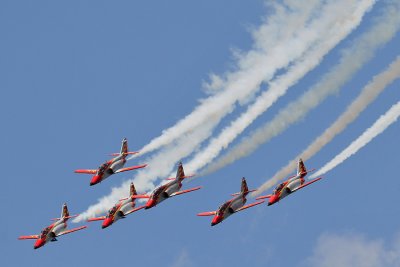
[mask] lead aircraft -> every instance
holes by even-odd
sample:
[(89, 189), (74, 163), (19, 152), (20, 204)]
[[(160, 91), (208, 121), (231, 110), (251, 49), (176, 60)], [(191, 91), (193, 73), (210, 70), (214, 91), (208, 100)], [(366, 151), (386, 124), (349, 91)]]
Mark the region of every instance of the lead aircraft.
[(241, 184), (241, 191), (232, 195), (234, 198), (227, 201), (218, 208), (218, 210), (209, 212), (203, 212), (196, 215), (201, 216), (214, 216), (211, 223), (211, 227), (221, 222), (233, 214), (251, 207), (264, 203), (266, 201), (260, 201), (245, 205), (246, 201), (247, 201), (246, 197), (248, 193), (255, 191), (256, 190), (249, 190), (247, 184), (246, 180), (243, 176)]
[(298, 161), (297, 174), (288, 178), (286, 181), (278, 185), (274, 190), (272, 194), (258, 197), (255, 199), (269, 199), (268, 206), (269, 206), (278, 202), (282, 199), (294, 192), (295, 192), (315, 182), (319, 181), (323, 177), (319, 177), (309, 181), (310, 182), (305, 182), (304, 177), (310, 172), (314, 171), (314, 169), (307, 171), (303, 162), (301, 158)]
[(57, 241), (57, 237), (87, 228), (87, 226), (83, 226), (67, 230), (66, 231), (68, 219), (78, 216), (76, 215), (70, 216), (68, 210), (67, 205), (64, 203), (62, 208), (61, 217), (52, 219), (54, 222), (49, 226), (43, 229), (39, 235), (35, 235), (21, 236), (18, 238), (19, 240), (32, 239), (37, 239), (34, 245), (34, 249), (40, 248), (50, 241), (50, 242)]
[(132, 213), (144, 208), (144, 206), (142, 206), (135, 208), (135, 200), (134, 196), (136, 196), (137, 195), (136, 190), (133, 183), (131, 183), (130, 188), (130, 193), (129, 197), (119, 200), (117, 204), (113, 205), (115, 206), (109, 210), (107, 216), (103, 216), (95, 218), (89, 218), (87, 221), (89, 222), (102, 220), (103, 221), (102, 226), (103, 229), (111, 225), (120, 219), (125, 218), (125, 216)]
[(90, 186), (97, 184), (101, 182), (113, 174), (132, 170), (146, 167), (147, 164), (123, 168), (124, 164), (126, 163), (126, 159), (127, 155), (137, 154), (139, 152), (128, 152), (128, 143), (126, 138), (123, 138), (120, 153), (112, 153), (111, 156), (117, 156), (112, 159), (102, 164), (97, 170), (87, 169), (81, 169), (75, 170), (75, 173), (88, 174), (94, 174), (90, 182)]
[(180, 191), (182, 185), (182, 181), (186, 178), (192, 177), (193, 175), (189, 176), (185, 176), (184, 170), (181, 162), (180, 162), (177, 170), (176, 177), (172, 178), (166, 178), (171, 181), (165, 184), (160, 186), (153, 191), (150, 195), (135, 195), (134, 198), (147, 198), (148, 200), (145, 206), (145, 210), (153, 207), (165, 200), (172, 197), (197, 190), (201, 189), (201, 186), (185, 190)]

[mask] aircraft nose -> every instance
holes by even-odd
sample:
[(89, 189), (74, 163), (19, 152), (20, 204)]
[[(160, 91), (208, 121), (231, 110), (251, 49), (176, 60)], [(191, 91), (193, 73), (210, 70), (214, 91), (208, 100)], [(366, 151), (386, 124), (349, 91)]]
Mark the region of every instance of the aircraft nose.
[(98, 175), (94, 175), (96, 176), (93, 176), (90, 182), (90, 186), (94, 185), (100, 182), (101, 181), (101, 177)]
[(113, 220), (111, 218), (107, 218), (103, 221), (102, 225), (102, 229), (103, 229), (109, 226), (113, 223)]
[(155, 204), (156, 201), (153, 199), (149, 199), (146, 204), (145, 207), (145, 209), (148, 209), (154, 206), (155, 206), (156, 202)]
[(222, 216), (218, 216), (218, 215), (214, 217), (211, 223), (211, 226), (213, 226), (221, 222), (222, 220)]
[(45, 244), (45, 241), (42, 239), (37, 239), (34, 245), (34, 249), (37, 249), (41, 247)]
[(269, 200), (268, 205), (269, 206), (275, 203), (279, 200), (277, 196), (273, 195)]

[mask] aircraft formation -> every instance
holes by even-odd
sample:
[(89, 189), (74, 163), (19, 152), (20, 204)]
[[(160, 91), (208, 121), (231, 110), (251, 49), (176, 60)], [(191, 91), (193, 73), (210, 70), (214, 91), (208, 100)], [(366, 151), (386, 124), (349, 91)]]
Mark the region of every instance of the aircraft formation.
[[(138, 194), (133, 183), (130, 184), (129, 193), (128, 197), (120, 199), (114, 206), (109, 209), (107, 215), (88, 219), (87, 222), (102, 221), (101, 228), (106, 228), (112, 225), (120, 219), (124, 218), (128, 215), (142, 209), (149, 209), (154, 207), (169, 198), (201, 189), (201, 186), (183, 190), (181, 190), (183, 180), (195, 176), (193, 175), (186, 176), (184, 170), (182, 163), (180, 162), (177, 168), (176, 177), (166, 178), (168, 182), (156, 188), (149, 194)], [(320, 177), (306, 182), (305, 177), (308, 173), (314, 171), (315, 169), (307, 171), (303, 161), (299, 158), (296, 174), (287, 178), (287, 180), (280, 184), (273, 190), (272, 194), (261, 196), (256, 198), (257, 201), (246, 205), (248, 194), (257, 190), (249, 190), (247, 185), (246, 178), (242, 178), (240, 192), (232, 194), (233, 198), (225, 202), (215, 211), (203, 212), (196, 214), (199, 216), (213, 216), (211, 226), (217, 225), (230, 216), (236, 213), (263, 203), (268, 199), (268, 206), (278, 202), (287, 196), (321, 179)], [(140, 152), (129, 152), (127, 139), (123, 138), (120, 152), (109, 154), (115, 157), (105, 162), (96, 169), (81, 169), (75, 170), (75, 173), (94, 175), (90, 182), (90, 186), (96, 185), (114, 174), (137, 169), (144, 168), (148, 165), (146, 164), (124, 168), (127, 156), (139, 153)], [(67, 221), (71, 218), (77, 217), (79, 215), (70, 215), (66, 203), (63, 203), (61, 217), (52, 219), (53, 223), (42, 230), (39, 235), (35, 235), (19, 236), (19, 240), (35, 239), (34, 249), (40, 248), (49, 242), (57, 241), (57, 237), (87, 228), (87, 226), (82, 226), (67, 230)], [(136, 199), (147, 199), (147, 202), (141, 206), (136, 207)]]

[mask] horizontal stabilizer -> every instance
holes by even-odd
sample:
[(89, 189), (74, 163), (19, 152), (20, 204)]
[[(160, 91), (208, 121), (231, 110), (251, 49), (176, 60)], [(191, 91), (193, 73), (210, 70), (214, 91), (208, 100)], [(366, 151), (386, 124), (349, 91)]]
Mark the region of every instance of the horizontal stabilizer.
[(145, 195), (141, 194), (143, 195), (134, 195), (130, 196), (134, 199), (145, 198), (150, 198), (150, 196), (149, 195)]
[[(241, 192), (239, 192), (231, 194), (231, 196), (236, 196), (242, 194)], [(245, 192), (247, 194), (248, 193), (257, 191), (257, 189), (252, 189), (254, 190), (249, 190)]]
[[(137, 151), (133, 151), (135, 152), (130, 152), (122, 153), (125, 155), (132, 155), (140, 153)], [(122, 154), (119, 153), (112, 153), (108, 155), (112, 156), (118, 156)]]
[(197, 187), (189, 189), (176, 192), (171, 194), (171, 197), (174, 196), (180, 195), (186, 193), (187, 193), (198, 190), (202, 188), (200, 185), (199, 187)]
[(263, 199), (262, 201), (256, 202), (243, 206), (235, 211), (236, 212), (238, 212), (254, 206), (261, 204), (265, 202)]
[(102, 217), (91, 218), (87, 219), (88, 222), (97, 221), (103, 220), (106, 219), (106, 216), (100, 216)]
[[(184, 176), (180, 178), (183, 179), (194, 177), (196, 175), (188, 175), (190, 176)], [(164, 179), (166, 180), (174, 180), (177, 178), (175, 177), (170, 177), (168, 178)]]
[(97, 172), (97, 170), (91, 170), (83, 169), (79, 169), (74, 171), (75, 173), (88, 174), (96, 174)]
[(71, 233), (77, 231), (87, 228), (87, 226), (82, 226), (80, 227), (75, 228), (65, 231), (64, 231), (58, 234), (57, 236), (59, 236)]
[(320, 178), (317, 178), (306, 183), (298, 187), (297, 189), (293, 190), (293, 192), (294, 192), (307, 186), (322, 179), (322, 177), (318, 177)]
[(300, 175), (304, 176), (311, 172), (315, 171), (317, 169), (313, 168), (315, 169), (308, 170), (299, 174)]
[(198, 213), (197, 216), (212, 216), (216, 215), (217, 212), (215, 211), (208, 211), (210, 212), (206, 212)]
[(78, 214), (76, 215), (67, 216), (63, 218), (52, 218), (51, 221), (57, 221), (61, 219), (67, 219), (74, 218), (80, 215)]
[(143, 165), (134, 166), (125, 168), (122, 168), (116, 171), (115, 172), (115, 173), (119, 173), (132, 170), (143, 168), (147, 166), (147, 164), (143, 164)]
[(35, 239), (37, 239), (39, 238), (39, 235), (29, 235), (25, 236), (21, 236), (17, 238), (20, 240)]
[(127, 215), (142, 209), (145, 208), (145, 205), (138, 207), (131, 210), (125, 213), (124, 215)]
[(269, 195), (261, 196), (256, 198), (256, 200), (265, 199), (272, 197), (272, 196), (270, 193)]

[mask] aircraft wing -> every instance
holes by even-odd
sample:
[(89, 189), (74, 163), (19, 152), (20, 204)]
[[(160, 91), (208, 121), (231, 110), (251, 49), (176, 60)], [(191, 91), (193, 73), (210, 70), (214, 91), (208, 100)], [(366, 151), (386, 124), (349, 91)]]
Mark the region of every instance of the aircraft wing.
[(142, 164), (144, 165), (140, 165), (124, 168), (122, 168), (114, 172), (117, 173), (128, 171), (137, 169), (146, 167), (148, 165), (146, 164)]
[(197, 216), (213, 216), (218, 212), (214, 211), (208, 211), (210, 212), (206, 212), (198, 213)]
[(199, 187), (197, 187), (189, 189), (176, 192), (171, 194), (171, 198), (173, 196), (176, 196), (182, 194), (187, 193), (198, 190), (202, 188), (200, 185)]
[(33, 239), (38, 239), (39, 237), (39, 235), (29, 235), (25, 236), (21, 236), (17, 238), (20, 240)]
[(142, 209), (146, 207), (145, 206), (142, 206), (135, 208), (125, 213), (124, 215), (127, 215)]
[(58, 234), (57, 236), (59, 236), (71, 233), (77, 231), (87, 228), (87, 226), (82, 226), (80, 227), (75, 228), (68, 230), (64, 231)]
[(293, 190), (293, 192), (297, 191), (309, 185), (322, 179), (322, 177), (321, 177), (314, 179), (306, 183), (305, 183), (297, 188), (298, 189)]
[(261, 196), (256, 198), (256, 200), (265, 199), (269, 198), (273, 195), (270, 194), (269, 195)]
[(76, 170), (74, 171), (75, 173), (88, 174), (96, 174), (97, 172), (97, 170), (81, 169)]
[(106, 219), (106, 216), (100, 216), (102, 217), (91, 218), (87, 219), (88, 222), (97, 221), (103, 220)]
[(238, 212), (254, 206), (261, 204), (265, 202), (264, 200), (256, 202), (243, 206), (235, 211), (236, 212)]

